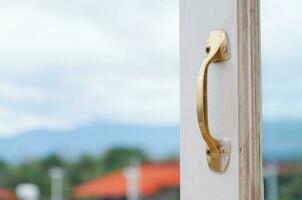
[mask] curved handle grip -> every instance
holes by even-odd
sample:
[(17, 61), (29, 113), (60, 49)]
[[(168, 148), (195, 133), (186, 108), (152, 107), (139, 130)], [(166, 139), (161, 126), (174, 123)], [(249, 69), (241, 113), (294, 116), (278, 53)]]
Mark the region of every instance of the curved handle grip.
[(207, 89), (208, 69), (210, 64), (214, 62), (220, 62), (225, 61), (229, 59), (228, 40), (226, 32), (222, 30), (216, 30), (211, 32), (208, 39), (208, 43), (206, 49), (207, 55), (202, 64), (198, 74), (197, 87), (197, 110), (198, 122), (201, 133), (207, 145), (207, 159), (209, 166), (212, 171), (217, 173), (221, 173), (225, 172), (229, 162), (230, 154), (230, 142), (225, 139), (215, 139), (212, 135), (209, 128), (208, 117), (207, 93)]

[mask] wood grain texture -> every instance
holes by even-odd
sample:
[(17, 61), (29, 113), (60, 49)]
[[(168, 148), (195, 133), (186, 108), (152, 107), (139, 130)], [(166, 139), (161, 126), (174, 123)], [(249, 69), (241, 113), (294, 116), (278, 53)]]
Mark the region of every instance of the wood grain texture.
[(259, 5), (259, 0), (238, 0), (238, 68), (238, 80), (239, 114), (238, 112), (239, 120), (239, 160), (240, 178), (239, 176), (240, 194), (240, 200), (263, 200), (263, 194), (262, 161), (262, 153), (261, 149), (262, 141), (262, 120), (261, 97), (261, 69), (260, 65), (261, 61), (260, 46), (260, 33), (259, 14), (260, 10)]

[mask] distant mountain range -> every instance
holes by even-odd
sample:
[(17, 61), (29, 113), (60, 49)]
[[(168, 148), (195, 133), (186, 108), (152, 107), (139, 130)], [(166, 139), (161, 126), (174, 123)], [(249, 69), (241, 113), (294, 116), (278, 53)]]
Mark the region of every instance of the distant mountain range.
[(0, 139), (0, 158), (10, 162), (14, 162), (29, 159), (42, 157), (52, 153), (57, 153), (68, 159), (76, 158), (82, 154), (87, 153), (95, 155), (103, 152), (109, 148), (116, 147), (135, 147), (143, 149), (152, 157), (156, 159), (175, 154), (177, 155), (179, 150), (179, 129), (175, 126), (149, 126), (129, 125), (109, 123), (95, 123), (90, 125), (66, 131), (56, 131), (38, 130), (17, 135), (13, 137), (5, 138)]
[[(58, 153), (68, 159), (73, 159), (82, 154), (87, 153), (95, 155), (103, 152), (109, 148), (116, 147), (135, 147), (143, 149), (153, 158), (158, 159), (174, 154), (178, 154), (179, 150), (179, 128), (176, 126), (148, 126), (130, 125), (110, 123), (95, 123), (90, 125), (70, 130), (62, 131), (56, 131), (38, 130), (17, 135), (17, 136), (6, 138), (0, 138), (0, 158), (10, 162), (15, 162), (33, 158), (37, 158), (45, 156), (52, 153)], [(274, 122), (264, 122), (263, 149), (263, 156), (265, 161), (283, 161), (302, 160), (302, 121), (274, 121)]]
[(288, 121), (280, 121), (264, 122), (263, 129), (264, 134), (263, 135), (263, 154), (264, 160), (269, 161), (273, 161), (284, 162), (296, 160), (302, 160), (302, 121)]

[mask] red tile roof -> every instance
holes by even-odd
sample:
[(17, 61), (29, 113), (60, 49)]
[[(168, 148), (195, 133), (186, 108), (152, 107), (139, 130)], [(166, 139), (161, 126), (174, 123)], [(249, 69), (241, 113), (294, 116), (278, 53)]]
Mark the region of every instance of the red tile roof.
[(0, 199), (3, 200), (17, 200), (17, 198), (14, 192), (9, 189), (0, 188)]
[[(140, 167), (140, 196), (152, 196), (157, 194), (163, 189), (175, 188), (179, 188), (180, 180), (180, 172), (179, 165), (174, 163), (173, 164), (169, 163), (170, 164), (158, 164), (144, 165)], [(121, 197), (126, 196), (127, 187), (126, 184), (126, 179), (122, 171), (118, 171), (106, 176), (99, 177), (93, 180), (84, 183), (74, 188), (74, 197), (78, 198), (95, 197)]]

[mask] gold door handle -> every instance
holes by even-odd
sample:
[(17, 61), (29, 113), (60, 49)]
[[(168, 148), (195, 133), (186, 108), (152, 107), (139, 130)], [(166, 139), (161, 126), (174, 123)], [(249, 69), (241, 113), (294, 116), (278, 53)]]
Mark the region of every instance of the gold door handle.
[(208, 69), (210, 64), (214, 62), (220, 62), (228, 60), (230, 57), (229, 53), (228, 38), (226, 32), (222, 30), (216, 30), (211, 32), (208, 38), (206, 50), (207, 55), (202, 64), (198, 74), (197, 87), (197, 110), (198, 122), (201, 133), (207, 145), (206, 154), (207, 160), (209, 167), (213, 172), (218, 173), (224, 173), (228, 166), (230, 158), (230, 144), (229, 140), (225, 139), (215, 139), (210, 132), (208, 118), (207, 89)]

